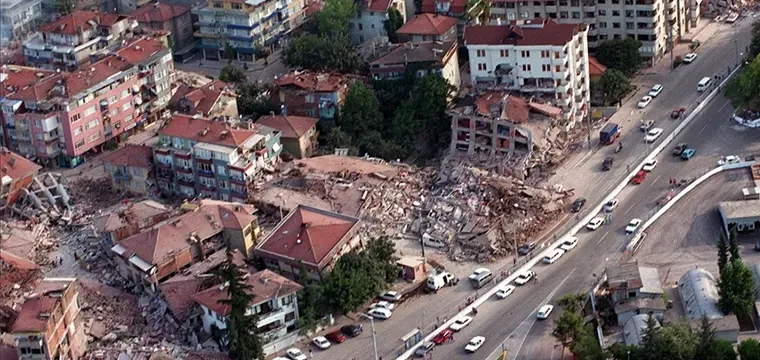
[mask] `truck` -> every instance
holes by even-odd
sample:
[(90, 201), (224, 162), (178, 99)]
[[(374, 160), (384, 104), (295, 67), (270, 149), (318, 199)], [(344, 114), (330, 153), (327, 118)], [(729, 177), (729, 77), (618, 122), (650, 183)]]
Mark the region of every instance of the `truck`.
[(447, 285), (453, 284), (455, 281), (454, 275), (444, 271), (437, 272), (439, 273), (429, 275), (427, 279), (427, 288), (433, 291), (437, 291)]
[(600, 132), (600, 143), (603, 145), (609, 145), (613, 143), (615, 139), (617, 139), (620, 135), (620, 131), (621, 129), (619, 125), (615, 123), (608, 123)]

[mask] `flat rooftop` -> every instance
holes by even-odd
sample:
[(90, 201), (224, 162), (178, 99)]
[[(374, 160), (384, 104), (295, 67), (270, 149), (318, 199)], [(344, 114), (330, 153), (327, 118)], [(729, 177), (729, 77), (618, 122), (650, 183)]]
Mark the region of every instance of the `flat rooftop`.
[(719, 209), (726, 219), (732, 219), (747, 218), (760, 217), (760, 201), (756, 200), (748, 200), (744, 201), (727, 201), (719, 203)]

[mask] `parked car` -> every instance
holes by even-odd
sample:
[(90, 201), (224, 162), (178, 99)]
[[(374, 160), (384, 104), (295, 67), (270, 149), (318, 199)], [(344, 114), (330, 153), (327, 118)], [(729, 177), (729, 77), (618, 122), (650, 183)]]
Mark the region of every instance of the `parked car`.
[(607, 171), (610, 170), (614, 162), (614, 161), (613, 157), (609, 157), (605, 158), (602, 165), (602, 169), (603, 171)]
[(648, 173), (647, 172), (643, 170), (639, 170), (639, 171), (634, 177), (632, 180), (632, 183), (637, 185), (642, 183), (645, 180)]
[[(518, 254), (523, 256), (527, 255), (534, 250), (537, 246), (537, 242), (535, 241), (531, 241), (521, 245), (518, 249)], [(585, 198), (584, 201), (585, 203)]]
[(693, 62), (697, 58), (697, 54), (695, 53), (688, 53), (690, 54), (686, 54), (683, 58), (683, 63), (689, 64)]
[(465, 351), (469, 353), (473, 353), (479, 349), (483, 345), (485, 341), (485, 337), (479, 336), (475, 336), (475, 337), (471, 339), (465, 347)]
[(514, 281), (517, 285), (524, 285), (528, 283), (534, 277), (535, 273), (531, 270), (527, 270), (526, 272), (520, 273)]
[(360, 335), (363, 331), (363, 326), (360, 324), (352, 324), (350, 325), (346, 325), (342, 327), (341, 327), (340, 331), (344, 334), (345, 334), (351, 337), (356, 337)]
[(401, 299), (401, 295), (399, 292), (395, 291), (386, 291), (378, 296), (380, 299), (385, 300), (391, 302), (397, 302)]
[(571, 237), (573, 236), (566, 238), (564, 242), (559, 246), (559, 248), (567, 252), (567, 251), (571, 250), (577, 246), (579, 238), (575, 237)]
[(509, 296), (515, 289), (515, 287), (511, 285), (507, 285), (497, 290), (495, 296), (500, 299), (503, 299)]
[(336, 330), (331, 332), (324, 336), (332, 343), (338, 343), (336, 344), (343, 343), (346, 339), (346, 335), (342, 334), (340, 330)]
[(651, 102), (653, 98), (650, 96), (645, 96), (638, 102), (637, 107), (640, 108), (644, 108), (648, 106)]
[(596, 217), (589, 221), (589, 222), (586, 226), (587, 229), (591, 231), (597, 230), (604, 223), (604, 219), (601, 217)]
[(307, 357), (303, 352), (296, 348), (291, 348), (286, 351), (287, 356), (291, 359), (294, 360), (307, 360)]
[(645, 140), (647, 143), (651, 143), (657, 140), (663, 132), (663, 128), (653, 128), (648, 131), (646, 137), (645, 135)]
[(587, 201), (586, 198), (580, 197), (582, 198), (578, 198), (571, 204), (570, 208), (570, 212), (571, 212), (575, 213), (580, 211)]
[(390, 310), (382, 308), (373, 308), (366, 313), (376, 319), (380, 319), (384, 320), (388, 319), (392, 316), (392, 312)]
[(658, 162), (656, 159), (650, 159), (646, 161), (642, 167), (642, 170), (649, 172), (651, 172), (656, 166)]
[(741, 162), (741, 158), (735, 155), (730, 155), (722, 158), (718, 161), (718, 166), (733, 164)]
[(686, 149), (687, 149), (687, 143), (680, 143), (673, 149), (672, 154), (674, 156), (680, 156), (682, 152)]
[(453, 335), (453, 331), (450, 329), (444, 329), (433, 338), (433, 342), (438, 345), (442, 344), (449, 340)]
[(449, 327), (452, 331), (457, 332), (461, 330), (467, 326), (472, 322), (473, 318), (468, 316), (462, 316), (455, 320), (456, 321), (449, 326)]
[(612, 199), (605, 204), (603, 208), (603, 211), (608, 213), (613, 211), (618, 205), (619, 204), (619, 200), (617, 199)]
[(658, 96), (663, 90), (663, 85), (659, 84), (655, 84), (650, 90), (648, 94), (648, 96), (650, 96), (654, 98)]
[(672, 111), (671, 116), (672, 119), (678, 119), (685, 113), (686, 109), (687, 108), (681, 107), (677, 107), (679, 108), (676, 108)]
[(649, 130), (654, 124), (654, 120), (650, 120), (646, 121), (642, 121), (642, 123), (640, 126), (640, 130), (643, 132), (645, 132)]
[(328, 349), (331, 345), (331, 343), (323, 336), (318, 336), (313, 339), (312, 342), (314, 345), (323, 350)]
[(635, 218), (630, 221), (628, 225), (626, 226), (625, 231), (627, 234), (631, 234), (635, 232), (641, 224), (643, 220), (636, 218)]
[(384, 308), (390, 310), (392, 310), (396, 307), (395, 306), (394, 304), (387, 301), (380, 301), (378, 302), (372, 303), (370, 306), (370, 308)]
[(416, 357), (425, 357), (428, 353), (432, 351), (436, 343), (435, 343), (431, 341), (426, 341), (428, 342), (425, 342), (419, 347), (415, 350), (414, 355)]
[(548, 318), (548, 317), (551, 313), (553, 309), (553, 305), (543, 305), (539, 310), (537, 314), (537, 318), (543, 320)]
[(688, 160), (695, 155), (695, 149), (687, 148), (680, 154), (681, 159), (686, 160)]

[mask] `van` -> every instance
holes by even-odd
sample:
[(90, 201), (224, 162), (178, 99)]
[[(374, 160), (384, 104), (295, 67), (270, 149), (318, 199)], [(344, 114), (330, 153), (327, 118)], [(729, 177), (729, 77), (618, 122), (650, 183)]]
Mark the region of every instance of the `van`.
[(547, 264), (551, 264), (553, 263), (562, 256), (565, 252), (564, 250), (558, 248), (551, 251), (553, 252), (543, 258), (543, 262)]
[(709, 77), (703, 77), (698, 84), (697, 89), (698, 92), (703, 92), (709, 88), (712, 84), (712, 79)]
[(486, 269), (478, 269), (475, 274), (471, 274), (469, 278), (474, 288), (478, 289), (482, 287), (487, 284), (493, 280), (493, 273)]
[(442, 239), (435, 238), (426, 233), (422, 235), (423, 244), (426, 246), (436, 248), (442, 248), (446, 246), (446, 243), (441, 240)]

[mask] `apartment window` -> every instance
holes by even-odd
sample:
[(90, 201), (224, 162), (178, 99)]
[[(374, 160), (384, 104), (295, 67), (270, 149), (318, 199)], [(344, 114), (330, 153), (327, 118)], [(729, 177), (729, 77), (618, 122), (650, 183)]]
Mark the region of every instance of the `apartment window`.
[(481, 71), (486, 71), (487, 69), (487, 65), (484, 63), (479, 63), (478, 66), (478, 70)]
[(560, 65), (555, 65), (555, 72), (561, 72), (561, 68)]
[(216, 173), (220, 175), (226, 175), (226, 167), (222, 165), (217, 165), (216, 169)]
[(43, 135), (44, 134), (38, 133), (36, 134), (36, 138), (38, 141), (42, 141), (44, 140)]
[(551, 71), (551, 65), (547, 64), (542, 64), (542, 71), (547, 72)]
[(568, 17), (568, 12), (564, 11), (563, 11), (559, 13), (559, 17), (562, 19), (567, 19)]
[(580, 19), (580, 12), (572, 12), (571, 14), (571, 18), (574, 19)]
[(538, 1), (535, 1), (533, 2), (534, 6), (541, 6), (542, 4), (542, 3)]
[(242, 9), (242, 4), (238, 3), (232, 3), (231, 5), (232, 9), (238, 10)]
[(85, 128), (88, 130), (95, 127), (99, 124), (99, 119), (93, 119), (86, 124)]
[(223, 189), (228, 189), (228, 185), (227, 181), (222, 181), (221, 179), (218, 183), (219, 187)]
[(83, 145), (84, 147), (85, 141), (83, 139), (78, 141), (75, 144), (75, 148), (77, 148), (77, 149), (82, 147)]
[(612, 24), (614, 29), (615, 27), (616, 29), (621, 27), (621, 24), (618, 22), (613, 22)]
[(607, 23), (605, 22), (601, 22), (598, 24), (599, 28), (607, 28)]
[(122, 99), (126, 98), (129, 94), (129, 90), (122, 90), (120, 94), (120, 98)]
[(129, 115), (128, 115), (124, 118), (124, 122), (126, 123), (132, 121), (133, 119), (133, 115), (131, 114)]
[(620, 4), (620, 1), (618, 0), (611, 0), (611, 4)]
[(620, 11), (618, 10), (613, 10), (612, 12), (612, 16), (615, 17), (619, 17), (620, 15)]
[(548, 50), (542, 50), (541, 53), (541, 58), (549, 58), (550, 56), (550, 51)]
[(509, 51), (507, 50), (500, 50), (500, 56), (503, 57), (508, 57), (509, 55)]
[(580, 6), (580, 1), (578, 0), (571, 0), (570, 4), (572, 7), (576, 7)]
[[(282, 305), (290, 305), (293, 301), (293, 294), (287, 296), (282, 298)], [(287, 319), (286, 320), (287, 322)]]
[(606, 4), (606, 0), (597, 0), (597, 4)]
[(84, 111), (83, 115), (86, 117), (95, 113), (96, 112), (96, 108), (97, 107), (93, 106)]
[(80, 126), (76, 128), (75, 128), (72, 133), (73, 133), (73, 136), (77, 136), (81, 134), (82, 132), (82, 127)]
[(523, 64), (522, 66), (522, 70), (525, 71), (531, 71), (531, 65), (529, 64)]
[(560, 0), (559, 3), (560, 6), (566, 6), (568, 5), (568, 1), (566, 0)]
[(560, 52), (556, 51), (554, 57), (555, 59), (559, 59), (560, 57)]
[(214, 2), (213, 5), (214, 8), (223, 8), (223, 4), (220, 2)]
[(526, 51), (525, 50), (521, 51), (521, 57), (526, 58), (526, 57), (530, 57), (530, 51)]
[(132, 107), (131, 103), (127, 102), (128, 103), (124, 103), (122, 107), (122, 111), (126, 111), (130, 108)]
[(476, 50), (476, 56), (479, 57), (485, 57), (485, 52), (486, 54), (485, 50)]
[(197, 166), (198, 169), (205, 172), (211, 172), (213, 171), (211, 165), (204, 163), (198, 163)]
[(40, 126), (41, 128), (41, 121), (39, 120), (35, 120), (34, 122), (34, 126), (39, 128)]
[[(507, 13), (507, 20), (512, 21), (512, 20), (516, 20), (516, 14), (512, 13)], [(509, 5), (513, 5), (515, 4), (509, 3), (507, 4)]]
[(606, 16), (606, 11), (605, 9), (601, 9), (599, 10), (598, 11), (598, 15), (601, 16)]
[(520, 15), (521, 18), (524, 19), (528, 18), (529, 17), (529, 13), (527, 12), (521, 12)]
[(619, 34), (615, 34), (613, 37), (613, 39), (621, 39), (621, 35)]
[(362, 31), (363, 29), (363, 25), (362, 23), (358, 23), (358, 30)]
[(117, 100), (117, 96), (115, 95), (112, 96), (108, 98), (108, 103), (111, 104), (115, 103)]
[(111, 116), (115, 116), (119, 114), (119, 109), (116, 107), (111, 109), (110, 114)]
[(88, 142), (91, 143), (99, 139), (101, 136), (100, 132), (98, 132), (93, 134), (88, 137)]
[(317, 117), (317, 110), (313, 108), (307, 108), (306, 110), (308, 118), (309, 117)]
[(626, 29), (632, 29), (630, 30), (634, 29), (634, 23), (630, 22), (626, 22)]

